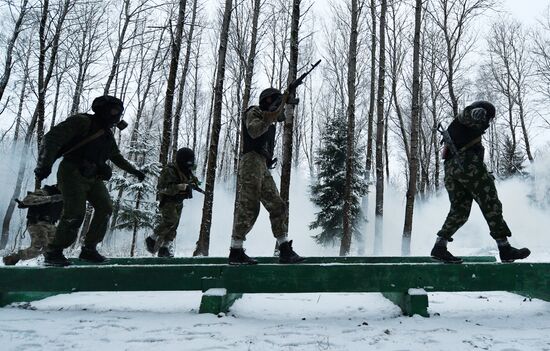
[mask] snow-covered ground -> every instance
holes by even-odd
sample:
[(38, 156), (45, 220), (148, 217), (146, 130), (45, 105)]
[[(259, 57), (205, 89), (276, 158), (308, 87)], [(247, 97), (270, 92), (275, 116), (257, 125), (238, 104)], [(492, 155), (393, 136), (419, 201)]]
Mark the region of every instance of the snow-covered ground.
[(29, 304), (15, 305), (0, 309), (0, 349), (5, 351), (44, 350), (186, 350), (404, 350), (452, 350), (539, 351), (550, 350), (550, 303), (503, 292), (487, 293), (443, 293), (429, 294), (431, 318), (401, 316), (400, 310), (379, 294), (272, 294), (246, 295), (236, 302), (228, 315), (197, 314), (201, 293), (185, 292), (137, 293), (80, 293), (56, 296)]

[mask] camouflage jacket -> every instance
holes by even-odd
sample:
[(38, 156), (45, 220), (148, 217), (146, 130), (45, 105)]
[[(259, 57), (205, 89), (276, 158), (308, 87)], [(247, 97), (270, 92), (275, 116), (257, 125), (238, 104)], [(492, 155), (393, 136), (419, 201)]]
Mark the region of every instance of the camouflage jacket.
[(158, 200), (160, 201), (161, 205), (166, 202), (180, 202), (186, 199), (192, 198), (192, 190), (190, 186), (184, 191), (178, 189), (178, 184), (188, 184), (197, 182), (197, 178), (192, 173), (188, 174), (179, 170), (175, 163), (169, 163), (162, 170), (158, 181), (157, 188)]
[(247, 153), (253, 151), (265, 157), (269, 166), (272, 162), (274, 152), (276, 128), (274, 123), (264, 117), (263, 111), (257, 106), (253, 106), (246, 110), (242, 126), (243, 134), (243, 153)]
[(39, 154), (38, 163), (40, 166), (51, 167), (57, 158), (64, 156), (64, 158), (75, 162), (85, 160), (100, 166), (109, 160), (124, 171), (134, 174), (137, 170), (134, 166), (123, 157), (117, 145), (113, 134), (110, 129), (104, 129), (104, 134), (71, 152), (67, 153), (72, 147), (76, 145), (89, 136), (102, 129), (94, 120), (94, 116), (86, 114), (77, 114), (68, 118), (55, 126), (44, 136), (42, 145)]

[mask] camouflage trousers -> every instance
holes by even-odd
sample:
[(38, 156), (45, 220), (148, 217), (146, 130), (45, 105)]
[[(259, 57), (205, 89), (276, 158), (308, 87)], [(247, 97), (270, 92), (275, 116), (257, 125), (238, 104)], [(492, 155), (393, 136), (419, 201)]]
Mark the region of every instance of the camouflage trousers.
[(58, 185), (63, 197), (63, 209), (62, 216), (56, 230), (55, 237), (52, 242), (48, 245), (49, 249), (63, 249), (68, 247), (75, 242), (80, 227), (85, 217), (87, 200), (93, 206), (94, 212), (90, 226), (85, 238), (84, 244), (87, 246), (94, 246), (103, 240), (107, 229), (109, 219), (112, 212), (112, 202), (109, 193), (102, 180), (95, 178), (90, 178), (82, 176), (76, 164), (69, 161), (63, 160), (60, 165), (57, 175)]
[(163, 203), (161, 207), (159, 208), (161, 217), (159, 223), (154, 230), (154, 234), (158, 236), (157, 244), (160, 248), (164, 243), (172, 242), (176, 237), (182, 211), (183, 206), (183, 202), (172, 202), (168, 201), (168, 202)]
[(277, 238), (285, 237), (288, 234), (286, 205), (280, 196), (275, 183), (266, 165), (266, 158), (255, 152), (248, 152), (241, 157), (237, 182), (237, 196), (234, 217), (232, 238), (235, 240), (245, 240), (247, 235), (252, 228), (259, 214), (261, 202), (269, 213), (273, 235)]
[(479, 206), (490, 230), (490, 235), (495, 239), (502, 239), (511, 236), (511, 232), (503, 217), (502, 210), (502, 205), (498, 197), (493, 177), (489, 173), (482, 159), (477, 155), (473, 153), (465, 153), (459, 158), (463, 166), (463, 170), (459, 164), (458, 159), (455, 158), (445, 161), (444, 165), (445, 169), (445, 186), (448, 192), (451, 207), (444, 224), (442, 228), (437, 235), (452, 241), (451, 237), (460, 227), (466, 223), (470, 213), (473, 201), (475, 200)]
[(56, 226), (50, 223), (42, 221), (38, 221), (37, 223), (32, 224), (28, 224), (27, 229), (30, 235), (31, 241), (29, 248), (19, 250), (15, 255), (21, 260), (26, 260), (31, 259), (37, 257), (43, 253), (46, 248), (48, 244), (53, 238), (55, 234)]

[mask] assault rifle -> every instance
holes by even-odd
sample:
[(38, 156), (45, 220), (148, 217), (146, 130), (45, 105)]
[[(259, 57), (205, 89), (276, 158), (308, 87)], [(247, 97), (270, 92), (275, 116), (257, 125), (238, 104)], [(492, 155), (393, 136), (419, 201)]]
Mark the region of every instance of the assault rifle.
[(301, 75), (290, 84), (288, 88), (290, 94), (288, 99), (287, 104), (296, 105), (299, 103), (299, 99), (295, 97), (296, 89), (299, 85), (301, 85), (306, 77), (320, 64), (321, 60), (321, 59), (316, 62), (317, 63), (312, 64), (310, 69)]
[(204, 190), (200, 188), (200, 182), (197, 178), (193, 176), (192, 180), (188, 183), (188, 185), (191, 189), (196, 191), (202, 194), (206, 194)]
[(465, 170), (459, 157), (459, 151), (453, 141), (447, 129), (444, 129), (440, 122), (437, 126), (437, 131), (442, 135), (443, 141), (447, 147), (451, 152), (456, 159), (456, 161), (458, 164), (461, 170)]

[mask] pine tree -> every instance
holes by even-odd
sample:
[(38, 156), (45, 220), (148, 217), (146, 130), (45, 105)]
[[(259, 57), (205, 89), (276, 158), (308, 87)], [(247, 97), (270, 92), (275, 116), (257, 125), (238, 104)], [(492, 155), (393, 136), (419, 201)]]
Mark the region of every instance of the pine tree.
[(156, 183), (160, 172), (161, 164), (157, 161), (158, 153), (158, 144), (154, 142), (159, 139), (157, 135), (148, 130), (144, 132), (140, 132), (134, 143), (130, 147), (128, 151), (137, 168), (143, 171), (146, 175), (145, 181), (140, 182), (134, 177), (125, 176), (123, 172), (116, 173), (112, 179), (114, 190), (124, 189), (126, 197), (121, 200), (118, 216), (115, 226), (116, 229), (124, 229), (133, 231), (130, 256), (134, 256), (136, 246), (138, 229), (147, 229), (152, 230), (155, 224), (158, 220), (158, 212), (156, 200)]
[[(322, 228), (321, 232), (313, 237), (317, 242), (325, 245), (339, 243), (343, 234), (343, 215), (345, 179), (346, 155), (347, 123), (345, 112), (341, 110), (338, 116), (329, 120), (321, 134), (322, 145), (318, 151), (315, 162), (319, 170), (317, 178), (311, 188), (311, 201), (321, 209), (316, 214), (316, 218), (310, 225), (310, 229)], [(367, 186), (364, 180), (364, 162), (357, 146), (354, 151), (353, 166), (355, 171), (352, 178), (351, 227), (353, 235), (360, 235), (359, 227), (362, 216), (360, 205), (360, 200), (367, 192)]]
[(509, 178), (513, 176), (521, 175), (521, 176), (525, 175), (523, 163), (526, 158), (526, 154), (516, 147), (514, 147), (513, 143), (510, 137), (506, 135), (503, 150), (500, 163), (500, 168), (499, 172), (501, 177), (505, 178)]

